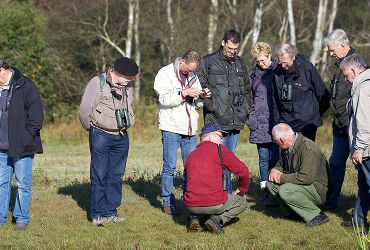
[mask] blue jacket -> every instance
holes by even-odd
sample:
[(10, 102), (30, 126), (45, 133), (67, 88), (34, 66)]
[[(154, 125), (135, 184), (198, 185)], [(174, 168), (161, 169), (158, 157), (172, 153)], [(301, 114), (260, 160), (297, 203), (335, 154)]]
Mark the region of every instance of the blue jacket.
[(272, 89), (273, 79), (277, 69), (278, 64), (274, 60), (269, 68), (270, 69), (263, 70), (257, 65), (253, 68), (250, 75), (250, 79), (252, 92), (252, 104), (251, 113), (248, 118), (247, 123), (249, 127), (250, 131), (250, 143), (260, 144), (264, 143), (268, 143), (272, 142), (271, 133), (273, 123), (272, 116), (273, 103), (272, 96)]
[[(324, 83), (316, 69), (309, 61), (305, 60), (303, 56), (297, 54), (292, 67), (287, 71), (280, 68), (274, 78), (273, 89), (273, 111), (274, 125), (283, 122), (289, 124), (295, 132), (299, 132), (305, 129), (316, 129), (322, 125), (322, 115), (330, 107), (329, 93)], [(283, 88), (284, 84), (292, 86), (292, 99), (290, 100), (284, 99), (284, 92)]]

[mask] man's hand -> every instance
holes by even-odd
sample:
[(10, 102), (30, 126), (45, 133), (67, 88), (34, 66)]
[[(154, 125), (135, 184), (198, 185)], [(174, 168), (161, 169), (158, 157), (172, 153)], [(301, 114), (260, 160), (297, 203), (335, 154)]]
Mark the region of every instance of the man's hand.
[(269, 174), (269, 181), (279, 184), (280, 184), (281, 175), (284, 174), (278, 170), (274, 168), (272, 169), (271, 170)]
[(201, 94), (201, 90), (194, 88), (190, 88), (182, 90), (182, 94), (184, 97), (188, 96), (197, 98)]
[(198, 96), (203, 99), (208, 98), (211, 96), (211, 92), (208, 88), (204, 88), (201, 92), (202, 93)]
[(233, 194), (236, 195), (243, 196), (241, 197), (246, 197), (246, 193), (244, 192), (242, 192), (238, 189), (236, 189)]
[(362, 160), (363, 152), (358, 150), (356, 150), (353, 154), (351, 158), (352, 158), (352, 162), (355, 164), (362, 164)]

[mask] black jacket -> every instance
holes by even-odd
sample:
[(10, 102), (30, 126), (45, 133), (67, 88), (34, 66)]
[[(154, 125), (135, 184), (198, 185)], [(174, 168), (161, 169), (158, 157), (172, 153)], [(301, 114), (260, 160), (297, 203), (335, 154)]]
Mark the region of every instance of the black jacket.
[[(322, 125), (322, 115), (330, 107), (329, 98), (329, 93), (326, 88), (324, 83), (316, 69), (312, 64), (304, 59), (304, 57), (298, 54), (295, 59), (292, 67), (287, 71), (280, 69), (275, 76), (273, 83), (273, 115), (274, 125), (283, 122), (289, 124), (295, 132), (299, 132), (305, 129), (314, 129)], [(292, 99), (284, 98), (284, 94), (289, 85), (292, 86)]]
[(217, 124), (224, 130), (239, 130), (243, 129), (251, 106), (251, 91), (248, 73), (243, 60), (239, 56), (229, 59), (224, 56), (221, 49), (218, 51), (203, 57), (199, 70), (198, 75), (200, 82), (203, 88), (208, 87), (212, 93), (210, 98), (204, 99), (204, 119), (205, 124), (212, 122)]
[(9, 93), (10, 97), (8, 123), (9, 121), (9, 149), (8, 153), (10, 157), (18, 157), (31, 154), (43, 152), (40, 135), (40, 131), (43, 124), (43, 117), (44, 113), (40, 95), (34, 83), (28, 78), (24, 76), (15, 68), (13, 68), (14, 74), (10, 82), (10, 86)]
[(343, 74), (339, 67), (342, 60), (346, 57), (356, 52), (351, 48), (346, 56), (337, 60), (336, 65), (337, 68), (330, 85), (330, 91), (332, 103), (333, 130), (333, 133), (338, 136), (341, 135), (348, 136), (348, 129), (349, 119), (346, 107), (351, 93), (351, 86), (353, 86), (346, 81)]

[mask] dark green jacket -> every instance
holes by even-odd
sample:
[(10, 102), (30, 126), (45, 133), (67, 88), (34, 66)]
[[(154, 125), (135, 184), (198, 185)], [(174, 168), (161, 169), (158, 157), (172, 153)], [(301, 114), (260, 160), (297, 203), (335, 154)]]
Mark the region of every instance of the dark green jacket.
[(288, 155), (286, 150), (282, 151), (280, 159), (275, 168), (283, 172), (281, 179), (281, 184), (287, 183), (291, 183), (299, 185), (314, 185), (323, 202), (326, 201), (328, 189), (328, 178), (329, 166), (325, 156), (319, 147), (314, 142), (298, 133), (297, 134), (297, 139), (290, 154)]

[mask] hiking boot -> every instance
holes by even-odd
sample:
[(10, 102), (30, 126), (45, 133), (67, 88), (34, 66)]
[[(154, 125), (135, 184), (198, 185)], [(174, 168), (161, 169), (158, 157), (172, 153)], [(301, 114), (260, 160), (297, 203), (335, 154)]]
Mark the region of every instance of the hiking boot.
[(197, 232), (199, 228), (200, 224), (198, 217), (194, 215), (191, 215), (189, 219), (188, 232)]
[(319, 213), (319, 214), (306, 224), (308, 227), (312, 227), (320, 225), (329, 221), (329, 218), (322, 212)]
[(206, 221), (205, 223), (205, 227), (213, 234), (223, 234), (224, 232), (223, 228), (221, 224), (214, 216), (210, 216)]
[(173, 206), (164, 206), (163, 208), (163, 212), (168, 215), (177, 216), (178, 214), (178, 213), (175, 207)]
[(14, 231), (22, 231), (26, 230), (28, 225), (24, 223), (16, 223), (15, 228), (14, 226)]
[(106, 217), (106, 222), (109, 223), (119, 223), (124, 222), (128, 220), (126, 217), (118, 217), (117, 215), (114, 215)]
[(107, 218), (106, 217), (98, 216), (94, 218), (93, 218), (91, 223), (92, 223), (93, 226), (97, 226), (98, 227), (103, 226), (103, 223), (104, 225), (107, 221)]

